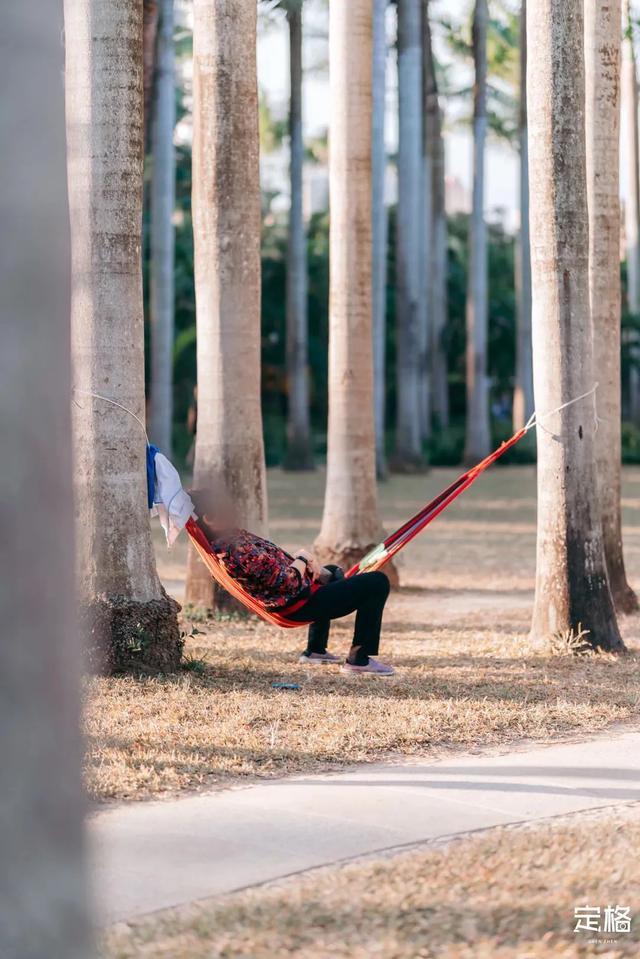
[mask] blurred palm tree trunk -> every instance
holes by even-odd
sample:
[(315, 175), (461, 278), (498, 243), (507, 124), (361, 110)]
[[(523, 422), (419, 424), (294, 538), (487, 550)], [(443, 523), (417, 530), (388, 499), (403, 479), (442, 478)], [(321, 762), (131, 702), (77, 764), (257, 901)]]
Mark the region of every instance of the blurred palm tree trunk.
[(144, 138), (146, 146), (148, 139), (149, 120), (151, 116), (155, 70), (156, 66), (156, 44), (159, 14), (158, 0), (143, 0), (143, 78), (144, 100)]
[[(193, 210), (197, 332), (198, 422), (196, 438), (194, 486), (211, 488), (223, 483), (234, 501), (240, 523), (258, 533), (266, 531), (267, 503), (260, 395), (260, 246), (261, 220), (259, 170), (258, 102), (256, 64), (256, 4), (251, 0), (194, 0), (194, 93)], [(209, 573), (192, 550), (189, 559), (186, 592), (187, 603), (210, 608), (214, 605), (214, 587)]]
[(429, 439), (431, 431), (431, 306), (431, 265), (433, 240), (433, 131), (430, 127), (429, 114), (434, 75), (433, 71), (429, 14), (429, 0), (421, 0), (421, 96), (422, 100), (421, 143), (421, 162), (422, 176), (421, 189), (420, 260), (419, 328), (420, 350), (419, 360), (420, 364), (418, 382), (421, 438), (423, 442)]
[(426, 172), (424, 190), (430, 192), (430, 219), (427, 269), (425, 274), (428, 278), (426, 293), (429, 303), (429, 381), (431, 393), (430, 409), (440, 428), (447, 428), (449, 419), (447, 358), (444, 346), (444, 333), (447, 317), (447, 229), (445, 195), (445, 165), (444, 140), (442, 132), (442, 113), (440, 108), (428, 8), (426, 2), (424, 25), (423, 69), (425, 78), (425, 139), (429, 162)]
[(150, 282), (151, 372), (149, 400), (150, 439), (170, 457), (172, 448), (174, 305), (174, 230), (173, 218), (175, 203), (175, 152), (173, 138), (176, 119), (175, 92), (175, 61), (173, 27), (173, 0), (160, 0), (161, 6), (157, 48), (152, 125), (151, 233)]
[(423, 465), (422, 446), (423, 425), (420, 388), (422, 336), (420, 326), (421, 275), (425, 264), (421, 262), (422, 240), (422, 137), (421, 0), (398, 0), (398, 65), (399, 129), (398, 164), (397, 248), (396, 264), (397, 284), (396, 316), (397, 336), (396, 441), (393, 465), (398, 470), (414, 469)]
[(386, 421), (386, 313), (388, 214), (385, 199), (386, 166), (387, 162), (385, 134), (386, 100), (386, 61), (387, 57), (386, 24), (387, 0), (373, 0), (373, 75), (372, 98), (372, 290), (374, 391), (377, 476), (383, 479), (387, 474), (387, 465), (385, 443)]
[(2, 551), (0, 555), (0, 612), (4, 639), (0, 644), (0, 766), (3, 784), (0, 815), (0, 955), (9, 959), (87, 959), (94, 954), (90, 942), (83, 843), (84, 800), (81, 781), (80, 691), (82, 652), (75, 620), (72, 473), (70, 428), (69, 243), (64, 127), (62, 4), (21, 0), (3, 11), (3, 55), (0, 61), (0, 84), (5, 94), (0, 119), (0, 203), (3, 231), (0, 265), (0, 322), (3, 330), (0, 357)]
[(330, 248), (329, 416), (326, 490), (322, 526), (315, 547), (321, 559), (348, 566), (362, 557), (363, 553), (380, 540), (381, 527), (377, 506), (373, 393), (371, 234), (372, 226), (371, 139), (373, 0), (331, 0), (329, 40), (330, 60), (330, 138), (329, 165), (331, 220)]
[[(583, 0), (529, 0), (527, 14), (529, 51), (528, 96), (531, 197), (532, 265), (532, 304), (535, 394), (538, 411), (547, 412), (591, 389), (594, 377), (589, 294), (589, 224), (586, 183), (585, 98)], [(532, 631), (537, 638), (581, 633), (590, 645), (613, 650), (623, 649), (608, 583), (602, 535), (596, 464), (594, 405), (590, 398), (571, 405), (546, 420), (544, 429), (538, 429), (538, 519), (536, 587)]]
[[(147, 506), (145, 436), (141, 426), (145, 413), (141, 238), (143, 166), (143, 6), (133, 0), (113, 0), (108, 4), (82, 0), (67, 0), (65, 6), (67, 127), (73, 286), (71, 323), (74, 384), (77, 392), (73, 410), (78, 558), (84, 624), (108, 667), (146, 666), (172, 669), (179, 663), (182, 647), (176, 616), (178, 605), (166, 595), (157, 576)], [(132, 415), (91, 395), (98, 393), (124, 406)]]
[[(630, 0), (623, 0), (623, 32), (621, 86), (622, 112), (625, 119), (626, 133), (624, 144), (626, 151), (626, 179), (625, 227), (628, 303), (629, 312), (640, 317), (640, 150), (638, 86), (637, 66), (634, 42), (634, 28), (631, 16)], [(634, 364), (630, 367), (629, 382), (629, 416), (636, 423), (640, 423), (640, 371), (637, 365), (638, 361), (637, 350), (633, 350)]]
[(526, 0), (522, 0), (520, 19), (520, 93), (518, 134), (520, 154), (519, 188), (520, 192), (520, 225), (516, 253), (516, 289), (517, 311), (516, 354), (516, 373), (513, 403), (513, 431), (519, 431), (531, 416), (534, 407), (531, 317), (531, 262), (529, 216), (528, 128), (527, 119), (527, 94), (526, 83), (527, 59)]
[(287, 7), (290, 55), (290, 206), (287, 257), (287, 282), (286, 291), (288, 403), (287, 448), (284, 463), (285, 468), (293, 470), (313, 469), (313, 455), (310, 424), (308, 354), (307, 263), (307, 253), (303, 211), (303, 169), (304, 155), (302, 113), (302, 89), (303, 77), (302, 54), (302, 0), (298, 0)]
[(587, 183), (590, 231), (589, 271), (594, 360), (599, 386), (597, 397), (599, 420), (596, 438), (596, 460), (599, 483), (604, 549), (611, 592), (617, 609), (623, 612), (635, 611), (639, 602), (627, 582), (623, 555), (621, 517), (621, 392), (620, 329), (621, 325), (619, 153), (620, 133), (620, 2), (614, 0), (603, 6), (598, 0), (585, 0), (586, 135)]
[(466, 314), (466, 329), (467, 335), (466, 356), (467, 402), (465, 456), (466, 463), (472, 464), (486, 456), (490, 449), (489, 387), (487, 369), (488, 327), (488, 267), (487, 230), (484, 215), (485, 169), (485, 156), (487, 128), (487, 50), (488, 8), (487, 0), (476, 0), (473, 21), (473, 54), (475, 71), (473, 133), (474, 149), (473, 202), (469, 233), (469, 269)]
[(432, 345), (431, 349), (432, 361), (432, 408), (434, 416), (441, 429), (448, 429), (450, 412), (449, 401), (448, 360), (446, 345), (446, 329), (448, 318), (448, 228), (446, 208), (445, 159), (445, 141), (442, 133), (443, 111), (439, 108), (437, 119), (435, 152), (434, 150), (433, 222), (432, 263), (431, 267), (432, 283)]

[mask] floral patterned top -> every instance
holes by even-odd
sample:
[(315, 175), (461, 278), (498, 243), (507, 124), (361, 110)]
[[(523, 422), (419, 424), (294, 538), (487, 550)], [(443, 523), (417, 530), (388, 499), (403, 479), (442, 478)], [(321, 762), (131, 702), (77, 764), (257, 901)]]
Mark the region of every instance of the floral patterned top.
[(271, 542), (240, 528), (226, 533), (211, 542), (212, 549), (229, 574), (256, 599), (272, 610), (283, 609), (306, 597), (311, 589), (311, 579), (307, 573), (302, 574), (290, 564), (295, 560), (292, 556)]

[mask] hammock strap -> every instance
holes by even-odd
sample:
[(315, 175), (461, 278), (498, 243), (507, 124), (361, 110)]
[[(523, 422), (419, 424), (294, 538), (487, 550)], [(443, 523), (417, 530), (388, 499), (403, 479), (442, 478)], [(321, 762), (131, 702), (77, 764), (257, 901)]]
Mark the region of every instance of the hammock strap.
[(358, 563), (351, 567), (345, 575), (349, 577), (365, 571), (374, 571), (381, 568), (428, 525), (480, 476), (485, 470), (514, 446), (534, 427), (541, 426), (544, 420), (591, 396), (595, 396), (599, 384), (595, 383), (591, 389), (565, 402), (556, 408), (543, 414), (533, 413), (523, 428), (518, 431), (482, 461), (462, 475), (386, 539), (372, 550)]
[(344, 574), (349, 577), (365, 571), (375, 571), (382, 568), (387, 563), (456, 499), (461, 494), (478, 479), (480, 475), (524, 437), (533, 424), (527, 424), (477, 465), (473, 467), (463, 474), (432, 500), (415, 515)]

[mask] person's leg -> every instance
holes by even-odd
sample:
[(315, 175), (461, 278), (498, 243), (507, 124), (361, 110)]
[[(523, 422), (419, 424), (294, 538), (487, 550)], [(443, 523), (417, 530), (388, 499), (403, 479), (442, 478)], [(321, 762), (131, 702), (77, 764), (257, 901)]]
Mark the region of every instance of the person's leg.
[(353, 642), (348, 658), (349, 662), (359, 665), (366, 665), (370, 656), (378, 655), (383, 612), (390, 590), (390, 584), (386, 575), (380, 571), (361, 575), (367, 578), (367, 594), (365, 600), (359, 604), (356, 618)]
[[(313, 656), (326, 656), (330, 630), (330, 618), (320, 618), (310, 624), (308, 631), (307, 647), (303, 655), (309, 658)], [(326, 565), (332, 574), (332, 582), (340, 578), (337, 574), (342, 572), (339, 566), (331, 565)], [(306, 615), (300, 617), (306, 619)]]
[(361, 574), (329, 583), (316, 592), (302, 608), (293, 615), (290, 619), (309, 620), (319, 627), (317, 633), (313, 630), (314, 642), (317, 637), (319, 643), (326, 640), (328, 633), (323, 633), (323, 625), (333, 619), (343, 617), (357, 610), (356, 624), (352, 646), (347, 660), (357, 666), (367, 666), (369, 656), (378, 653), (382, 615), (389, 592), (389, 581), (383, 573), (375, 572)]
[(307, 648), (304, 655), (310, 656), (312, 654), (326, 654), (330, 630), (330, 619), (318, 619), (311, 623), (308, 630)]

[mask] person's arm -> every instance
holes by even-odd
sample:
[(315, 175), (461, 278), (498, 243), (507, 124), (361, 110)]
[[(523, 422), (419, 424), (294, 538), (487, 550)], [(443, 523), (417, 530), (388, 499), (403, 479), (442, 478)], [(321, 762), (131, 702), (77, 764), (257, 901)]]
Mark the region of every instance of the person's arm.
[(293, 567), (299, 569), (303, 565), (302, 575), (307, 572), (313, 581), (318, 581), (323, 582), (328, 581), (323, 577), (330, 572), (319, 564), (310, 552), (304, 549), (296, 550)]
[(301, 584), (304, 577), (308, 570), (309, 566), (308, 561), (300, 555), (297, 555), (290, 565), (289, 569), (294, 570), (298, 573)]
[(301, 571), (303, 576), (306, 571), (313, 581), (324, 585), (331, 581), (334, 577), (333, 570), (319, 564), (315, 559), (311, 553), (304, 549), (300, 549), (294, 553), (295, 558), (293, 567), (300, 570), (300, 565), (304, 564), (305, 569)]

